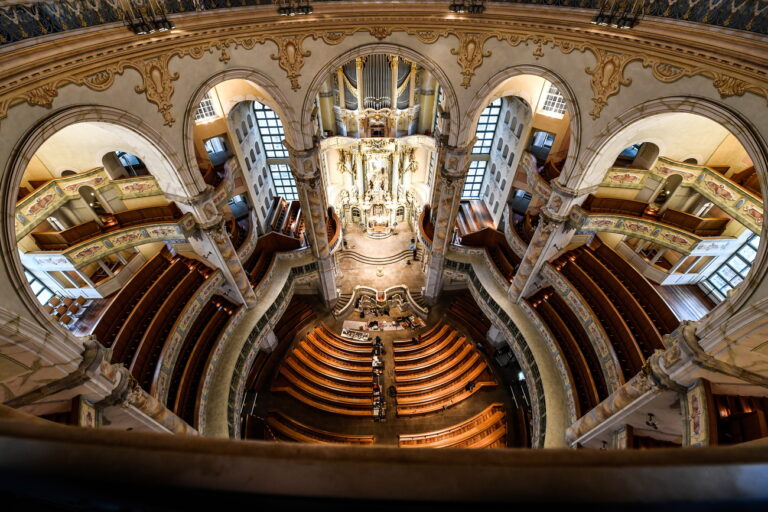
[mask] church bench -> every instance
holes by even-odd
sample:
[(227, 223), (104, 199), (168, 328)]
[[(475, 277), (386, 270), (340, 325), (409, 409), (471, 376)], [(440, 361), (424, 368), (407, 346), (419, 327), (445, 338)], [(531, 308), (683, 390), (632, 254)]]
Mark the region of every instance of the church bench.
[(370, 343), (367, 347), (359, 346), (353, 346), (333, 336), (329, 336), (323, 329), (316, 329), (311, 334), (319, 339), (320, 339), (328, 345), (343, 352), (355, 355), (373, 355), (373, 347)]
[(36, 243), (41, 250), (53, 250), (57, 251), (64, 250), (79, 243), (99, 235), (102, 233), (102, 229), (98, 222), (91, 220), (58, 232), (32, 232), (31, 234)]
[(279, 371), (282, 372), (287, 369), (291, 372), (300, 377), (312, 385), (325, 389), (331, 392), (349, 395), (357, 395), (370, 396), (372, 392), (372, 383), (354, 383), (356, 382), (341, 383), (336, 380), (328, 378), (322, 373), (318, 373), (311, 368), (300, 363), (299, 360), (290, 356), (283, 361)]
[(482, 380), (476, 382), (475, 386), (471, 391), (467, 391), (464, 387), (459, 387), (457, 391), (442, 398), (431, 401), (425, 401), (420, 403), (401, 405), (398, 400), (397, 411), (397, 416), (409, 416), (425, 414), (442, 410), (445, 408), (450, 407), (463, 401), (469, 398), (484, 388), (496, 386), (496, 382), (491, 380)]
[(320, 444), (334, 443), (360, 445), (370, 445), (374, 444), (375, 437), (372, 435), (362, 435), (342, 434), (334, 433), (314, 428), (304, 424), (277, 411), (271, 410), (267, 418), (266, 422), (272, 430), (284, 438), (293, 441)]
[(468, 357), (461, 361), (455, 366), (448, 369), (448, 371), (440, 373), (428, 379), (422, 380), (416, 383), (398, 384), (397, 387), (398, 396), (408, 395), (412, 393), (420, 393), (429, 391), (443, 386), (454, 381), (479, 366), (486, 367), (479, 352), (473, 351)]
[(491, 444), (499, 439), (494, 433), (500, 428), (506, 434), (506, 425), (503, 404), (495, 402), (476, 415), (456, 425), (435, 431), (423, 433), (398, 436), (399, 446), (406, 447), (452, 448), (461, 447), (469, 447), (478, 444), (482, 444), (482, 439), (487, 437), (491, 438), (484, 444)]
[(467, 368), (462, 368), (463, 372), (453, 372), (449, 380), (441, 379), (440, 385), (436, 386), (429, 386), (424, 389), (420, 389), (410, 386), (406, 387), (402, 386), (397, 386), (397, 390), (398, 394), (397, 399), (398, 406), (403, 405), (403, 406), (427, 403), (442, 399), (463, 389), (469, 382), (478, 380), (480, 376), (487, 372), (487, 364), (481, 360), (479, 361), (475, 360), (472, 365)]
[(287, 382), (289, 386), (302, 392), (316, 400), (327, 402), (333, 405), (342, 405), (349, 408), (356, 409), (361, 408), (369, 410), (372, 408), (372, 392), (367, 397), (351, 396), (343, 394), (330, 392), (315, 386), (302, 378), (284, 366), (280, 367), (280, 374)]
[(650, 357), (656, 349), (665, 349), (661, 336), (654, 323), (636, 298), (624, 285), (593, 253), (588, 250), (580, 248), (577, 252), (576, 263), (583, 267), (598, 283), (624, 312), (626, 321), (633, 323), (637, 328), (632, 330), (645, 358)]
[(150, 288), (152, 284), (170, 264), (169, 258), (163, 250), (140, 268), (136, 273), (117, 293), (99, 320), (92, 333), (101, 343), (108, 347), (110, 346), (121, 326), (143, 294)]
[(451, 328), (447, 325), (443, 325), (442, 328), (431, 336), (418, 340), (418, 344), (407, 346), (398, 346), (394, 348), (394, 353), (399, 356), (410, 355), (415, 355), (426, 350), (435, 344), (445, 339), (450, 334)]
[(480, 432), (458, 444), (451, 447), (454, 448), (481, 449), (490, 448), (501, 448), (506, 447), (506, 442), (507, 428), (505, 423), (494, 423), (486, 431)]
[(129, 368), (131, 372), (145, 390), (150, 390), (155, 372), (158, 367), (158, 363), (171, 329), (186, 305), (200, 286), (204, 283), (205, 278), (197, 268), (181, 280), (155, 316), (142, 337), (141, 341)]
[(626, 380), (628, 380), (639, 372), (644, 362), (644, 358), (629, 327), (616, 307), (587, 273), (577, 265), (564, 258), (563, 274), (580, 292), (602, 325), (616, 353)]
[(292, 351), (292, 356), (308, 367), (312, 369), (317, 373), (322, 375), (329, 379), (336, 380), (340, 382), (351, 383), (364, 383), (371, 387), (373, 383), (372, 373), (367, 375), (351, 372), (348, 373), (335, 367), (330, 364), (312, 357), (302, 350), (297, 348)]
[(372, 360), (362, 361), (354, 361), (344, 360), (326, 352), (306, 340), (299, 341), (299, 347), (307, 354), (326, 365), (331, 366), (338, 370), (357, 373), (370, 373), (372, 370), (371, 364)]
[(730, 219), (726, 218), (704, 218), (688, 213), (671, 209), (667, 209), (662, 214), (660, 218), (661, 222), (677, 227), (699, 236), (721, 236), (727, 225)]
[(595, 213), (615, 214), (641, 217), (647, 208), (648, 203), (641, 201), (627, 199), (607, 198), (602, 198), (589, 194), (581, 207), (585, 210)]
[(367, 347), (372, 346), (373, 342), (371, 339), (367, 340), (357, 340), (350, 338), (345, 338), (337, 334), (332, 331), (326, 326), (324, 324), (320, 324), (316, 329), (320, 329), (327, 337), (331, 337), (340, 342), (348, 345), (354, 347)]
[(334, 404), (329, 404), (315, 399), (292, 387), (291, 386), (274, 386), (271, 392), (278, 393), (285, 393), (302, 403), (316, 409), (335, 414), (351, 416), (355, 416), (372, 417), (372, 412), (373, 404), (372, 400), (367, 408), (352, 408), (344, 407)]
[(141, 224), (161, 222), (174, 221), (180, 218), (182, 214), (175, 204), (172, 203), (166, 206), (157, 206), (128, 210), (114, 214), (119, 226), (123, 228)]
[(372, 356), (364, 356), (354, 355), (337, 349), (326, 342), (310, 333), (305, 338), (308, 342), (326, 354), (331, 356), (339, 360), (347, 362), (352, 362), (371, 365)]
[(612, 272), (630, 291), (638, 300), (643, 308), (647, 311), (650, 317), (657, 327), (660, 334), (669, 334), (680, 324), (679, 320), (661, 295), (635, 267), (607, 245), (596, 241), (591, 249), (594, 255), (609, 268)]
[(221, 335), (235, 309), (230, 309), (219, 306), (209, 319), (198, 337), (184, 341), (191, 342), (193, 346), (191, 352), (186, 360), (177, 360), (177, 366), (183, 365), (183, 370), (173, 408), (174, 412), (191, 425), (196, 426), (200, 396), (202, 390), (203, 376), (216, 342)]
[[(577, 397), (577, 417), (581, 416), (595, 407), (601, 401), (595, 381), (590, 367), (576, 340), (569, 327), (559, 315), (557, 310), (545, 299), (538, 294), (533, 296), (529, 302), (540, 315), (543, 321), (547, 325), (560, 348), (567, 365), (567, 369), (571, 374), (571, 378), (575, 388)], [(548, 293), (555, 293), (553, 290)]]
[(393, 347), (403, 347), (415, 345), (419, 344), (423, 340), (430, 338), (433, 334), (443, 327), (443, 322), (439, 322), (434, 325), (424, 332), (417, 336), (415, 336), (416, 342), (411, 339), (399, 340), (393, 340)]
[(414, 364), (402, 365), (395, 364), (395, 374), (398, 381), (418, 380), (420, 375), (427, 375), (434, 371), (435, 367), (458, 360), (466, 356), (466, 354), (472, 351), (473, 347), (468, 343), (455, 343), (447, 350), (443, 351), (438, 355), (427, 360), (424, 360)]
[(158, 311), (177, 283), (190, 273), (190, 269), (185, 261), (179, 258), (170, 265), (157, 280), (152, 283), (150, 287), (131, 311), (120, 329), (111, 345), (113, 352), (112, 361), (129, 365), (134, 355), (143, 334), (154, 316)]
[(448, 310), (449, 314), (448, 318), (461, 327), (476, 341), (485, 340), (487, 333), (490, 328), (491, 324), (485, 315), (479, 307), (470, 293), (465, 291), (453, 298)]
[(432, 356), (436, 355), (456, 342), (463, 342), (465, 338), (459, 336), (461, 334), (454, 330), (452, 331), (438, 343), (432, 345), (425, 350), (415, 354), (410, 354), (402, 356), (394, 356), (394, 360), (396, 365), (403, 363), (411, 363), (429, 358)]

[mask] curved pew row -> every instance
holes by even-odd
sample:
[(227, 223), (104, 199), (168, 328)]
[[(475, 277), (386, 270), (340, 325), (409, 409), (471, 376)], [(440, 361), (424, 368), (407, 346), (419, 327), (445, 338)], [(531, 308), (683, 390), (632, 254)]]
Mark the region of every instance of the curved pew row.
[(478, 414), (461, 423), (436, 431), (398, 436), (399, 446), (404, 447), (457, 448), (489, 448), (506, 446), (507, 426), (503, 403), (493, 403)]
[(266, 420), (267, 424), (279, 440), (284, 440), (316, 444), (335, 444), (372, 445), (375, 441), (375, 436), (371, 435), (354, 435), (334, 433), (312, 427), (302, 423), (278, 411), (271, 410)]

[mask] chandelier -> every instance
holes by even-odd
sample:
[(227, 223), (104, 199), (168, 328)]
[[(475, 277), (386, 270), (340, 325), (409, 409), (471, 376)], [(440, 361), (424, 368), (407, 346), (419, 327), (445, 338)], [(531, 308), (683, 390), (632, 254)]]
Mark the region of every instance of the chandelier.
[(278, 6), (278, 14), (285, 16), (306, 15), (314, 13), (309, 0), (275, 0), (275, 2)]
[(148, 0), (140, 0), (136, 1), (124, 1), (120, 8), (124, 23), (137, 35), (151, 34), (157, 32), (163, 32), (175, 29), (174, 23), (168, 19), (166, 10), (163, 2)]
[(600, 5), (600, 9), (591, 22), (593, 24), (604, 26), (610, 26), (614, 28), (627, 29), (633, 28), (637, 24), (644, 14), (644, 0), (601, 0)]
[(484, 0), (463, 0), (461, 1), (453, 1), (449, 6), (449, 11), (455, 13), (461, 13), (480, 14), (484, 12), (485, 8), (484, 4)]

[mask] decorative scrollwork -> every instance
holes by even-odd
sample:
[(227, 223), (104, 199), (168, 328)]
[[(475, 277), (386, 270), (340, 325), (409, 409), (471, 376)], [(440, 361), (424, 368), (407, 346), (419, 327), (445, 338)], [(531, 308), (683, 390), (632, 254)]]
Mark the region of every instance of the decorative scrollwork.
[(622, 85), (626, 86), (631, 84), (631, 79), (623, 77), (625, 67), (628, 63), (640, 57), (610, 52), (598, 48), (590, 49), (595, 55), (597, 61), (595, 65), (592, 69), (586, 67), (585, 72), (592, 77), (591, 82), (591, 86), (594, 94), (593, 98), (594, 106), (590, 114), (593, 119), (599, 118), (603, 108), (607, 103), (608, 98), (618, 93)]
[(311, 52), (302, 50), (302, 45), (305, 35), (295, 35), (271, 38), (278, 47), (278, 55), (272, 54), (271, 58), (278, 61), (279, 66), (286, 72), (291, 84), (291, 88), (295, 91), (301, 87), (297, 79), (301, 76), (300, 72), (304, 64), (304, 58), (310, 56)]
[(172, 74), (169, 72), (168, 63), (172, 55), (168, 54), (158, 57), (145, 60), (139, 60), (131, 61), (130, 66), (138, 71), (142, 77), (143, 83), (135, 87), (136, 93), (144, 93), (149, 101), (156, 104), (160, 113), (164, 119), (164, 124), (170, 126), (176, 121), (171, 112), (172, 106), (170, 101), (174, 92), (173, 81), (178, 80), (180, 76), (178, 72)]
[(469, 88), (476, 69), (483, 63), (483, 59), (492, 55), (491, 51), (484, 50), (484, 43), (491, 37), (491, 34), (481, 33), (458, 32), (454, 35), (459, 39), (459, 48), (451, 48), (451, 55), (458, 55), (458, 63), (461, 68), (461, 73), (464, 78), (461, 84), (464, 88)]

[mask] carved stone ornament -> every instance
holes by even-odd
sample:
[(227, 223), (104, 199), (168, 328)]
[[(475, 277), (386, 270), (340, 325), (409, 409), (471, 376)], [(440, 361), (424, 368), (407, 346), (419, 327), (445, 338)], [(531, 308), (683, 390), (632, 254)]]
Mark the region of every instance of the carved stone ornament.
[(164, 124), (168, 126), (172, 125), (175, 121), (171, 111), (172, 105), (170, 101), (174, 91), (173, 83), (172, 82), (179, 79), (179, 73), (170, 73), (168, 67), (168, 62), (172, 55), (164, 55), (153, 59), (133, 61), (131, 64), (141, 75), (143, 81), (142, 85), (136, 86), (134, 90), (138, 93), (145, 93), (148, 100), (157, 105), (159, 111), (164, 119)]
[(622, 85), (626, 86), (631, 84), (631, 79), (623, 77), (624, 67), (631, 61), (639, 58), (635, 56), (608, 52), (601, 49), (594, 49), (593, 51), (596, 57), (597, 61), (593, 69), (586, 68), (585, 72), (592, 77), (591, 82), (594, 106), (590, 114), (593, 119), (599, 118), (603, 108), (607, 103), (609, 97), (618, 93)]
[(391, 35), (393, 29), (389, 27), (380, 26), (376, 26), (369, 29), (370, 34), (378, 40), (382, 40)]
[(296, 35), (271, 38), (278, 46), (278, 55), (272, 54), (271, 58), (278, 61), (279, 66), (286, 72), (288, 77), (291, 82), (291, 88), (295, 91), (301, 87), (297, 80), (301, 75), (301, 70), (304, 64), (304, 58), (310, 56), (311, 52), (302, 50), (302, 45), (305, 35)]
[(458, 32), (454, 35), (459, 39), (459, 48), (451, 48), (451, 55), (458, 55), (458, 63), (461, 68), (461, 73), (464, 78), (461, 84), (464, 88), (469, 88), (476, 69), (483, 63), (483, 59), (492, 55), (491, 51), (484, 51), (484, 43), (493, 35), (485, 33), (482, 34), (478, 33)]

